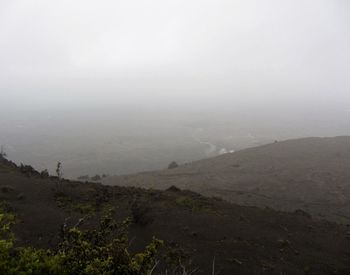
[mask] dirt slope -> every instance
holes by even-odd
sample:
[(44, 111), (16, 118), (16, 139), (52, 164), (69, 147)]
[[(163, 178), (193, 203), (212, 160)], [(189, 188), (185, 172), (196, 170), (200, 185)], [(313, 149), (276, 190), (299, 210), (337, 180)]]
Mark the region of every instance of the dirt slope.
[(18, 245), (28, 244), (40, 247), (49, 247), (58, 242), (60, 225), (70, 216), (69, 223), (74, 224), (78, 218), (88, 214), (92, 215), (86, 226), (93, 226), (100, 212), (106, 205), (115, 207), (117, 220), (130, 216), (135, 219), (129, 230), (135, 251), (144, 246), (154, 235), (163, 240), (177, 251), (181, 251), (193, 261), (192, 266), (199, 267), (199, 274), (209, 274), (215, 257), (216, 269), (221, 275), (242, 274), (350, 274), (350, 235), (348, 227), (324, 221), (315, 221), (302, 212), (288, 214), (272, 210), (234, 205), (221, 200), (206, 198), (189, 191), (182, 191), (174, 188), (164, 191), (146, 190), (134, 188), (104, 186), (99, 184), (84, 183), (64, 181), (57, 191), (55, 178), (42, 178), (34, 172), (21, 171), (13, 165), (0, 161), (0, 201), (5, 202), (16, 213), (18, 221), (15, 230)]
[(195, 162), (181, 166), (175, 169), (151, 172), (108, 178), (102, 183), (110, 185), (133, 186), (148, 188), (165, 189), (172, 185), (198, 192), (207, 196), (217, 196), (229, 201), (243, 205), (266, 206), (282, 210), (291, 210), (302, 209), (319, 218), (325, 218), (342, 222), (350, 222), (350, 137), (337, 137), (333, 138), (308, 138), (279, 142)]

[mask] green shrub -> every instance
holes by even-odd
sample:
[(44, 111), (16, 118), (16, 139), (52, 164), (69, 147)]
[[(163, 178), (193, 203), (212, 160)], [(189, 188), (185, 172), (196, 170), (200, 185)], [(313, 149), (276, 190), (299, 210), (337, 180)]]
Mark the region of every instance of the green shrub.
[(129, 241), (127, 237), (127, 228), (130, 221), (128, 220), (118, 224), (112, 217), (110, 213), (102, 217), (97, 229), (84, 231), (78, 229), (79, 225), (69, 228), (65, 224), (62, 228), (62, 241), (56, 249), (49, 250), (30, 248), (32, 247), (14, 248), (14, 237), (10, 230), (15, 220), (14, 215), (0, 211), (0, 274), (96, 274), (115, 274), (132, 275), (141, 274), (150, 275), (153, 268), (157, 265), (156, 257), (158, 249), (163, 243), (162, 241), (155, 239), (147, 246), (143, 252), (132, 255), (129, 251)]
[(72, 212), (77, 212), (81, 214), (91, 214), (96, 212), (96, 207), (90, 202), (81, 202), (75, 201), (70, 198), (62, 192), (57, 192), (55, 195), (55, 199), (57, 206), (64, 209), (69, 212), (74, 211)]
[(194, 199), (190, 197), (185, 196), (181, 196), (177, 198), (176, 199), (176, 204), (183, 207), (189, 208), (193, 210), (197, 207), (197, 205)]
[(183, 207), (189, 209), (194, 212), (205, 212), (205, 213), (218, 215), (218, 213), (212, 209), (212, 207), (206, 203), (206, 202), (199, 199), (194, 198), (190, 196), (180, 196), (176, 198), (175, 202), (178, 206)]

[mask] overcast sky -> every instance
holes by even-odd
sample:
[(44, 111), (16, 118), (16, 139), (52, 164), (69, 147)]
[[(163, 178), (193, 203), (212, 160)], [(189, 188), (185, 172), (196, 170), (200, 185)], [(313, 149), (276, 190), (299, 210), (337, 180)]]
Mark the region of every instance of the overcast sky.
[(43, 104), (63, 96), (67, 102), (78, 102), (82, 97), (89, 98), (91, 102), (116, 100), (124, 97), (148, 99), (184, 98), (193, 99), (195, 95), (207, 98), (206, 105), (214, 98), (253, 101), (301, 101), (344, 102), (350, 98), (350, 2), (346, 0), (156, 0), (149, 1), (135, 0), (122, 1), (62, 0), (53, 1), (41, 0), (1, 0), (0, 5), (0, 91), (7, 107), (30, 103)]

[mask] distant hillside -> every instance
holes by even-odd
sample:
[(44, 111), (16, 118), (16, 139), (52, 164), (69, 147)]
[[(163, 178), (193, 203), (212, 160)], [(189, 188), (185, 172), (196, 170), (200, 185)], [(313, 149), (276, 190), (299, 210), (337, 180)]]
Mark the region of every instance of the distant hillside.
[[(38, 173), (29, 166), (18, 167), (10, 162), (0, 159), (0, 202), (7, 210), (16, 215), (17, 222), (14, 228), (17, 246), (54, 247), (60, 239), (62, 224), (74, 225), (81, 217), (87, 217), (85, 227), (92, 228), (98, 223), (99, 217), (106, 207), (113, 207), (116, 211), (114, 216), (118, 221), (131, 216), (130, 238), (133, 251), (140, 251), (154, 236), (165, 241), (167, 249), (160, 255), (169, 255), (178, 262), (181, 256), (181, 263), (187, 265), (192, 261), (191, 268), (199, 268), (194, 274), (211, 274), (212, 265), (214, 258), (216, 274), (228, 275), (237, 274), (285, 274), (292, 275), (303, 274), (326, 275), (333, 274), (344, 275), (350, 273), (350, 235), (348, 227), (324, 221), (313, 221), (305, 212), (285, 213), (272, 210), (234, 205), (218, 199), (206, 198), (189, 191), (182, 191), (174, 187), (165, 191), (147, 190), (135, 188), (104, 186), (100, 184), (73, 182), (65, 180), (58, 184), (57, 178)], [(167, 266), (166, 258), (161, 260), (158, 267)]]
[(266, 206), (282, 210), (291, 210), (302, 209), (319, 218), (327, 218), (333, 220), (350, 223), (350, 137), (335, 137), (333, 138), (306, 138), (279, 142), (232, 153), (183, 165), (175, 169), (143, 173), (132, 175), (108, 178), (102, 183), (110, 185), (135, 186), (149, 188), (165, 189), (172, 185), (195, 191), (208, 196), (217, 196), (229, 201), (244, 205)]

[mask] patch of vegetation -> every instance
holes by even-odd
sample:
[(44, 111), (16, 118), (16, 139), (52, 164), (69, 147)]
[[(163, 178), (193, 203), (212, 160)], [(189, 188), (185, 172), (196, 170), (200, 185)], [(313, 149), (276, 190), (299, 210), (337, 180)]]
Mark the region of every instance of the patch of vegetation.
[(179, 167), (179, 165), (174, 161), (172, 162), (168, 165), (168, 169), (173, 169)]
[(40, 176), (40, 173), (33, 168), (33, 167), (29, 165), (25, 165), (22, 163), (21, 162), (19, 169), (21, 172), (22, 173), (26, 175), (28, 177), (36, 176)]
[(197, 204), (193, 198), (185, 196), (181, 196), (176, 198), (176, 204), (180, 206), (188, 208), (194, 210), (196, 207), (197, 209)]
[(67, 211), (77, 212), (83, 214), (91, 214), (96, 212), (97, 210), (94, 204), (90, 202), (81, 202), (72, 200), (69, 196), (62, 192), (57, 192), (55, 195), (55, 199), (57, 206), (64, 209)]
[(213, 207), (204, 201), (199, 198), (195, 198), (190, 196), (184, 195), (182, 196), (178, 196), (175, 201), (176, 205), (177, 205), (184, 208), (189, 209), (194, 212), (204, 212), (209, 214), (220, 215), (217, 211), (213, 209)]
[(72, 211), (81, 213), (82, 214), (90, 214), (96, 212), (96, 208), (90, 203), (74, 203), (76, 204), (72, 204)]
[(101, 218), (98, 229), (93, 230), (83, 231), (79, 229), (80, 224), (69, 229), (65, 224), (62, 228), (62, 241), (56, 248), (51, 250), (37, 249), (30, 247), (15, 248), (14, 243), (14, 237), (10, 230), (15, 221), (15, 216), (0, 209), (0, 274), (82, 274), (86, 275), (95, 274), (120, 274), (129, 275), (144, 274), (151, 275), (157, 266), (157, 252), (163, 242), (154, 238), (150, 244), (141, 253), (131, 254), (129, 251), (129, 241), (127, 235), (128, 220), (118, 223), (111, 218), (111, 212)]
[(203, 211), (210, 210), (198, 200), (195, 199), (189, 196), (180, 196), (176, 198), (176, 204), (182, 207), (187, 208), (193, 211)]
[[(168, 243), (163, 247), (165, 248), (163, 254), (163, 259), (167, 266), (173, 269), (176, 269), (180, 264), (180, 266), (187, 262), (189, 258), (189, 253), (186, 251), (176, 243)], [(190, 262), (186, 264), (186, 268), (190, 270), (191, 269), (191, 262)]]
[(49, 170), (45, 169), (43, 171), (42, 170), (40, 174), (41, 178), (48, 178), (50, 176), (48, 171)]
[(56, 203), (59, 207), (63, 208), (67, 208), (68, 206), (68, 205), (72, 204), (72, 201), (65, 193), (61, 192), (56, 192), (54, 196), (55, 198)]

